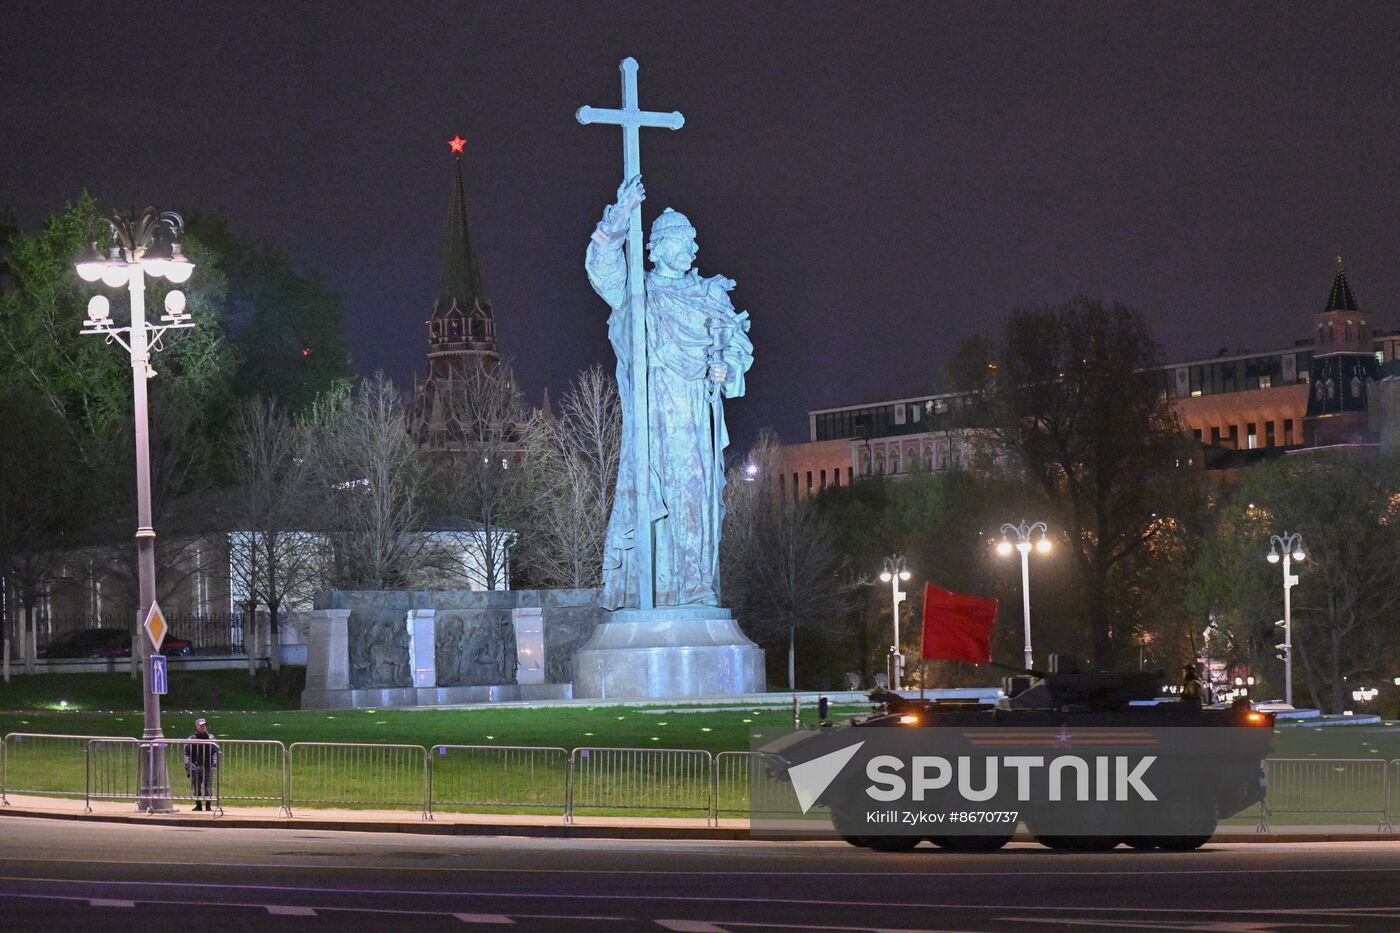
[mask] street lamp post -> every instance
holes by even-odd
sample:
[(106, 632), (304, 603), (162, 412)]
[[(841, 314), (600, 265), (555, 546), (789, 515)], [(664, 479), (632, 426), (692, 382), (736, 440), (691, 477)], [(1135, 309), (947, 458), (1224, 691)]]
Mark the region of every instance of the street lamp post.
[(900, 555), (892, 555), (885, 558), (880, 576), (881, 581), (890, 583), (891, 589), (893, 628), (893, 642), (889, 650), (888, 676), (891, 690), (902, 689), (903, 670), (904, 666), (900, 650), (899, 621), (899, 604), (908, 596), (898, 588), (901, 581), (907, 581), (910, 577), (910, 572), (907, 568), (904, 557)]
[(1299, 578), (1291, 572), (1291, 563), (1305, 560), (1301, 534), (1284, 532), (1284, 535), (1272, 535), (1270, 539), (1270, 551), (1266, 559), (1271, 563), (1282, 563), (1283, 578), (1284, 632), (1284, 642), (1277, 646), (1283, 650), (1282, 658), (1285, 669), (1285, 703), (1292, 708), (1293, 701), (1292, 645), (1291, 630), (1291, 589), (1299, 582)]
[[(1029, 524), (1023, 520), (1017, 525), (1006, 523), (1001, 527), (1002, 538), (997, 547), (997, 553), (1002, 556), (1009, 556), (1013, 549), (1019, 551), (1021, 560), (1023, 605), (1024, 641), (1024, 665), (1027, 670), (1034, 669), (1031, 635), (1028, 558), (1032, 547), (1031, 537), (1036, 531), (1040, 531), (1040, 539), (1034, 543), (1035, 549), (1043, 554), (1048, 553), (1052, 546), (1048, 536), (1048, 527), (1043, 521)], [(1016, 543), (1012, 543), (1006, 535), (1016, 534)]]
[[(111, 319), (109, 299), (99, 293), (91, 298), (81, 333), (103, 335), (109, 343), (116, 342), (128, 351), (132, 369), (136, 459), (138, 588), (139, 618), (144, 623), (156, 598), (154, 543), (151, 508), (147, 380), (157, 375), (149, 363), (152, 349), (161, 349), (161, 338), (166, 330), (193, 327), (182, 291), (172, 289), (165, 298), (165, 313), (158, 324), (146, 321), (145, 277), (166, 278), (175, 285), (187, 281), (195, 266), (184, 256), (177, 238), (184, 227), (180, 215), (149, 207), (130, 219), (114, 213), (106, 218), (111, 230), (111, 246), (105, 260), (98, 252), (94, 240), (75, 265), (81, 279), (115, 288), (126, 285), (130, 296), (130, 326), (120, 326)], [(150, 742), (141, 758), (137, 806), (141, 810), (167, 812), (172, 809), (163, 752), (159, 696), (152, 691), (150, 656), (154, 653), (148, 639), (138, 632), (137, 640), (143, 680), (144, 740)]]

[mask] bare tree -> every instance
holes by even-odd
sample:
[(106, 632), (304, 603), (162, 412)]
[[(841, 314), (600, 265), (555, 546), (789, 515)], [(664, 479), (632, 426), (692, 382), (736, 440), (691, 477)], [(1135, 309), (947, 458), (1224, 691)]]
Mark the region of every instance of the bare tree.
[(426, 540), (423, 534), (426, 464), (412, 437), (410, 411), (401, 392), (381, 373), (363, 382), (354, 394), (323, 402), (313, 411), (314, 495), (318, 526), (326, 532), (332, 544), (333, 556), (329, 583), (346, 588), (391, 589), (414, 585), (424, 564)]
[(756, 640), (787, 635), (789, 689), (796, 689), (796, 640), (799, 627), (814, 634), (835, 632), (840, 626), (841, 587), (832, 545), (832, 531), (816, 500), (811, 497), (795, 502), (775, 491), (770, 481), (776, 474), (777, 438), (770, 430), (764, 429), (743, 466), (731, 473), (726, 491), (726, 513), (720, 554), (724, 601), (734, 609)]
[(525, 557), (541, 581), (552, 586), (588, 588), (600, 586), (605, 535), (612, 507), (621, 443), (621, 409), (615, 381), (601, 366), (595, 365), (579, 374), (561, 401), (559, 419), (550, 432), (548, 456), (540, 459), (542, 476), (541, 505), (529, 539), (523, 542)]
[(491, 590), (508, 588), (510, 551), (518, 539), (530, 531), (534, 517), (546, 507), (540, 498), (542, 463), (550, 454), (547, 428), (540, 413), (529, 409), (508, 366), (470, 363), (439, 389), (439, 402), (446, 430), (446, 447), (435, 466), (437, 498), (457, 558), (441, 569), (464, 580), (469, 586)]
[(326, 571), (324, 539), (310, 528), (307, 496), (311, 486), (312, 461), (307, 430), (273, 402), (256, 397), (244, 402), (233, 421), (230, 437), (230, 465), (235, 484), (230, 503), (234, 530), (230, 537), (230, 565), (236, 589), (242, 591), (248, 620), (254, 620), (259, 606), (267, 607), (273, 669), (279, 669), (279, 624), (283, 609), (291, 601), (307, 598)]

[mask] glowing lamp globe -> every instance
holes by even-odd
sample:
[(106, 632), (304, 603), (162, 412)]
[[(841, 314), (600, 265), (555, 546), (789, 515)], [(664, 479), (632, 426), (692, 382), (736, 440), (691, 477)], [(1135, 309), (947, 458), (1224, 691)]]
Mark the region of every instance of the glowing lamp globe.
[(1003, 539), (996, 545), (996, 552), (1002, 556), (1009, 556), (1013, 550), (1012, 544), (1007, 539)]
[(1039, 553), (1044, 554), (1049, 553), (1052, 548), (1052, 544), (1048, 537), (1041, 536), (1043, 537), (1036, 543), (1036, 549)]
[(168, 292), (164, 301), (164, 306), (167, 313), (173, 317), (178, 317), (184, 314), (187, 304), (186, 296), (182, 291), (175, 289)]
[(180, 284), (188, 281), (194, 269), (194, 264), (183, 253), (182, 245), (177, 242), (171, 244), (171, 256), (165, 263), (164, 274), (173, 284)]
[(1272, 564), (1276, 564), (1280, 561), (1280, 556), (1276, 550), (1271, 550), (1267, 557), (1268, 562)]
[(887, 583), (892, 580), (892, 575), (889, 571), (881, 572), (880, 577), (881, 581)]
[(101, 254), (97, 251), (95, 241), (89, 246), (79, 258), (75, 264), (76, 272), (83, 281), (96, 282), (101, 278), (103, 270), (103, 260)]
[(1293, 551), (1291, 557), (1293, 562), (1300, 562), (1304, 561), (1306, 555), (1302, 549), (1298, 548)]

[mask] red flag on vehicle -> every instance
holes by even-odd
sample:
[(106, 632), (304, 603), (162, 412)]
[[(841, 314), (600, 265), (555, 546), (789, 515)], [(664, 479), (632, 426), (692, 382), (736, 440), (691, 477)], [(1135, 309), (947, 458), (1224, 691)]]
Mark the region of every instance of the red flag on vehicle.
[(922, 638), (922, 659), (960, 660), (983, 665), (991, 660), (990, 631), (996, 618), (998, 602), (995, 598), (986, 598), (952, 592), (930, 583), (925, 583)]

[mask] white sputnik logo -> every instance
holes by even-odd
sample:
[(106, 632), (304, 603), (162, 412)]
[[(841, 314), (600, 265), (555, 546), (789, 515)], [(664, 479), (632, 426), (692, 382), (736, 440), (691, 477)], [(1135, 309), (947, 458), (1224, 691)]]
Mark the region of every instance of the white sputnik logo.
[(807, 813), (865, 742), (862, 741), (788, 768), (788, 774), (803, 814)]

